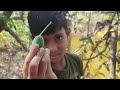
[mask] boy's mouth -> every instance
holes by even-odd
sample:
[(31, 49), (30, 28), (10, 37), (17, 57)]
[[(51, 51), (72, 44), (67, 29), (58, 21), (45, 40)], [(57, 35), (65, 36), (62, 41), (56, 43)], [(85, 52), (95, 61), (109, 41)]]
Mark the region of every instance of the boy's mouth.
[(55, 59), (59, 57), (61, 55), (59, 54), (50, 54), (51, 59)]

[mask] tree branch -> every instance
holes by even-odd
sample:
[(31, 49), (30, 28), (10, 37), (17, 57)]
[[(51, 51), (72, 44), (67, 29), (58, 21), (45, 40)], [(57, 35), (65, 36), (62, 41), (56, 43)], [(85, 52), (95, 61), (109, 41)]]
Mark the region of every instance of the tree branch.
[(28, 50), (25, 44), (23, 44), (19, 37), (12, 31), (14, 30), (12, 30), (7, 26), (5, 26), (4, 29), (10, 33), (17, 41), (24, 49), (27, 53)]
[(93, 59), (97, 57), (104, 52), (105, 52), (108, 46), (108, 44), (106, 44), (104, 49), (96, 55), (90, 58), (82, 59), (84, 60), (88, 60)]

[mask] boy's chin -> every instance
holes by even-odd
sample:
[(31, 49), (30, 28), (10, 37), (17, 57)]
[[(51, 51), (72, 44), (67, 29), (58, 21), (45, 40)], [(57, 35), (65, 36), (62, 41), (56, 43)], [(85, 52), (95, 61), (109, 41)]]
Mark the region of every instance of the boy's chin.
[(60, 60), (57, 59), (51, 59), (51, 63), (56, 63)]
[(61, 58), (51, 58), (51, 63), (54, 64), (58, 62), (60, 62)]
[(53, 56), (50, 57), (51, 63), (56, 64), (54, 63), (59, 63), (62, 59), (62, 58), (65, 56), (60, 54), (56, 56), (51, 57)]

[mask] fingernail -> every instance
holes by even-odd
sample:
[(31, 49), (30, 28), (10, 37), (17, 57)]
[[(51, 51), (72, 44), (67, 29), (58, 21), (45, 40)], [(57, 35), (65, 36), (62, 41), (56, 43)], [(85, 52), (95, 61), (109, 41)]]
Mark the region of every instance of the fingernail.
[(50, 50), (47, 48), (44, 49), (49, 53), (50, 53)]
[(39, 45), (38, 44), (34, 44), (34, 45), (30, 47), (30, 50), (34, 50), (39, 48)]

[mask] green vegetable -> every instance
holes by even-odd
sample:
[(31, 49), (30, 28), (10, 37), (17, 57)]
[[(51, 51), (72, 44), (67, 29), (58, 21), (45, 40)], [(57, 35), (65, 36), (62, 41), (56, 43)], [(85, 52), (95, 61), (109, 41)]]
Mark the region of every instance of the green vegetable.
[(44, 47), (44, 38), (41, 36), (48, 27), (52, 22), (50, 20), (50, 22), (45, 28), (42, 32), (33, 39), (31, 47), (32, 46), (35, 44), (38, 44), (39, 46), (39, 48)]

